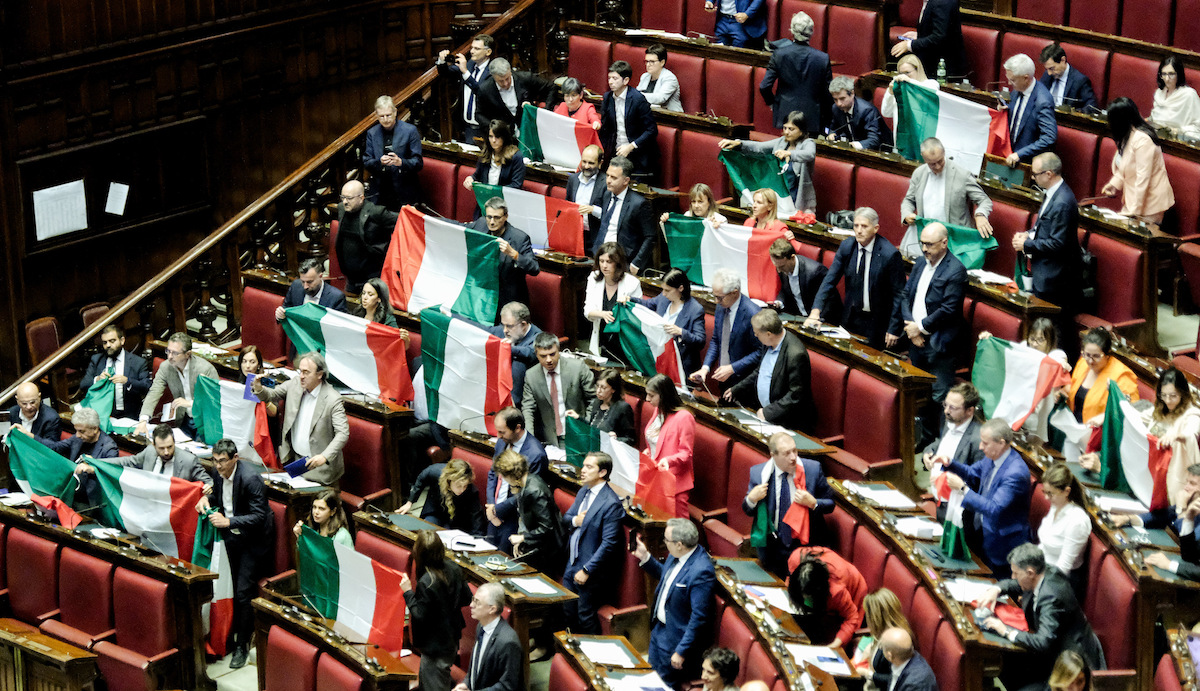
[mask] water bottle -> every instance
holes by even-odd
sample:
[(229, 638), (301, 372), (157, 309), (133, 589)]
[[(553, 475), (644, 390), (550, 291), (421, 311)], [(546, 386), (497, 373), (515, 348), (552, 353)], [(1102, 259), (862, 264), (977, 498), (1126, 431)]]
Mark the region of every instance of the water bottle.
[(939, 60), (936, 73), (938, 83), (944, 86), (947, 82), (947, 71), (945, 59), (943, 58)]

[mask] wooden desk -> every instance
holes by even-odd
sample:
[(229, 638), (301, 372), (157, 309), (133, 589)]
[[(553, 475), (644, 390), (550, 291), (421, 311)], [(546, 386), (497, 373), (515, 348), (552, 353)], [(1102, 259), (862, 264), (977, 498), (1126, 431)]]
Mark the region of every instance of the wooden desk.
[[(575, 635), (563, 630), (554, 634), (556, 649), (562, 653), (573, 669), (597, 691), (608, 691), (603, 680), (615, 672), (629, 672), (646, 673), (652, 669), (645, 657), (623, 636)], [(629, 658), (629, 663), (622, 665), (609, 664), (591, 660), (581, 648), (581, 643), (600, 642), (620, 644)]]
[(1165, 616), (1164, 626), (1167, 640), (1167, 652), (1170, 656), (1182, 688), (1186, 691), (1196, 691), (1199, 687), (1197, 679), (1197, 661), (1192, 654), (1190, 643), (1196, 639), (1188, 627), (1175, 616)]
[(36, 689), (40, 691), (76, 691), (93, 688), (93, 682), (98, 677), (97, 655), (44, 634), (37, 629), (12, 618), (0, 618), (0, 687), (7, 689)]

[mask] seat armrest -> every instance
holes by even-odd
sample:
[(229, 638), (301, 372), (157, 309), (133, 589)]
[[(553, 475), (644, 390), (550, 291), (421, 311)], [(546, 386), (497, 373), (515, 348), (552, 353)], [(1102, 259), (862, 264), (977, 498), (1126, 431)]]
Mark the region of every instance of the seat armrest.
[(49, 619), (57, 619), (61, 613), (60, 609), (56, 608), (56, 609), (50, 611), (36, 616), (37, 622), (39, 624)]
[(719, 520), (724, 521), (728, 514), (728, 510), (724, 508), (710, 510), (706, 510), (689, 503), (688, 508), (689, 514), (693, 521), (701, 524), (708, 520)]
[(116, 630), (115, 628), (99, 633), (92, 637), (88, 649), (92, 649), (97, 643), (104, 641), (112, 642), (115, 636)]

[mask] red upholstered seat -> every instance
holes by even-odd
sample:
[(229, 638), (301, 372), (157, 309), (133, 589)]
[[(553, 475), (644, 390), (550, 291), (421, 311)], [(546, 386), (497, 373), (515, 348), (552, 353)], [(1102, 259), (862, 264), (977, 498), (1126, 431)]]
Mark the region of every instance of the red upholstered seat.
[(1140, 291), (1130, 290), (1129, 286), (1143, 286), (1146, 260), (1143, 252), (1139, 249), (1110, 238), (1093, 233), (1088, 236), (1087, 247), (1097, 258), (1098, 277), (1120, 277), (1120, 280), (1098, 280), (1096, 288), (1099, 308), (1094, 316), (1115, 326), (1129, 325), (1145, 320), (1142, 310)]
[(917, 646), (922, 655), (928, 659), (931, 654), (937, 629), (943, 618), (941, 611), (926, 588), (918, 588), (914, 593), (911, 603), (903, 603), (908, 609), (905, 613), (916, 637)]
[(680, 0), (679, 4), (684, 6), (685, 23), (686, 31), (689, 35), (700, 34), (707, 36), (714, 36), (715, 32), (716, 13), (705, 11), (705, 4), (703, 0)]
[[(1109, 669), (1133, 668), (1135, 661), (1135, 651), (1138, 644), (1129, 634), (1135, 627), (1136, 610), (1130, 604), (1136, 595), (1137, 587), (1113, 555), (1105, 554), (1097, 574), (1089, 583), (1085, 613), (1102, 644), (1107, 664)], [(1098, 551), (1093, 543), (1092, 551)]]
[(88, 649), (96, 638), (113, 628), (112, 607), (112, 586), (113, 564), (73, 549), (64, 549), (61, 554), (59, 566), (59, 618), (46, 620), (40, 625), (43, 632), (81, 648)]
[(899, 454), (898, 444), (899, 432), (898, 391), (887, 383), (859, 370), (851, 370), (848, 376), (846, 410), (854, 412), (846, 416), (844, 427), (845, 441), (845, 450), (860, 456), (869, 463), (874, 464), (898, 458)]
[(878, 11), (831, 5), (829, 9), (828, 25), (837, 29), (827, 33), (827, 51), (832, 61), (844, 63), (834, 68), (834, 73), (857, 76), (872, 71), (880, 66), (878, 51), (882, 43), (882, 19)]
[(413, 366), (414, 361), (421, 355), (421, 333), (414, 331), (409, 331), (409, 342), (405, 350), (406, 359), (409, 366), (410, 376), (416, 372)]
[[(679, 177), (679, 161), (678, 128), (659, 124), (658, 129), (657, 140), (659, 151), (659, 162), (660, 178), (663, 186), (669, 188), (677, 186)], [(685, 198), (681, 203), (687, 203)]]
[(529, 180), (528, 179), (522, 184), (522, 189), (531, 192), (545, 196), (548, 195), (549, 190), (549, 186), (547, 183)]
[[(1111, 176), (1112, 168), (1112, 162), (1116, 154), (1116, 146), (1114, 141), (1107, 137), (1099, 137), (1099, 143), (1097, 157), (1096, 177), (1093, 189), (1098, 196), (1100, 191)], [(1119, 196), (1113, 198), (1094, 202), (1096, 205), (1115, 210), (1119, 210), (1121, 206), (1121, 197)]]
[(443, 216), (453, 216), (456, 209), (456, 194), (460, 187), (456, 185), (456, 167), (454, 163), (426, 156), (420, 175), (421, 185), (424, 199), (426, 204)]
[(753, 519), (742, 511), (741, 506), (749, 484), (751, 468), (755, 465), (770, 460), (763, 452), (753, 449), (743, 442), (735, 441), (730, 452), (729, 476), (726, 505), (729, 511), (728, 524), (739, 532), (750, 533)]
[(995, 201), (989, 219), (999, 247), (986, 252), (985, 261), (985, 268), (1009, 276), (1013, 271), (1015, 260), (1015, 253), (1010, 242), (1015, 233), (1029, 230), (1031, 223), (1030, 211), (1003, 202)]
[[(1112, 56), (1108, 82), (1108, 93), (1113, 96), (1128, 96), (1137, 104), (1143, 116), (1149, 115), (1153, 105), (1153, 94), (1157, 77), (1158, 61), (1115, 52)], [(1090, 0), (1095, 4), (1118, 4), (1110, 0)], [(1075, 13), (1074, 4), (1087, 4), (1087, 0), (1074, 0), (1072, 10), (1073, 19)], [(1100, 167), (1098, 175), (1105, 174), (1110, 170), (1106, 167)], [(1073, 23), (1077, 28), (1087, 28)]]
[(344, 450), (345, 473), (340, 482), (342, 498), (357, 510), (390, 494), (389, 464), (387, 449), (388, 438), (382, 425), (350, 415), (349, 419), (350, 435)]
[(915, 27), (919, 22), (922, 4), (921, 0), (900, 0), (898, 11), (899, 12), (898, 19), (900, 24), (911, 27)]
[(709, 513), (708, 517), (725, 510), (727, 497), (726, 485), (730, 482), (729, 471), (729, 458), (731, 441), (728, 435), (702, 423), (698, 423), (695, 427), (693, 465), (695, 477), (695, 486), (689, 497), (690, 504), (699, 509), (702, 514)]
[(948, 621), (943, 620), (938, 628), (928, 659), (938, 681), (939, 688), (954, 689), (962, 689), (963, 663), (965, 655), (965, 648), (955, 632), (953, 625)]
[(113, 575), (112, 599), (116, 635), (112, 641), (106, 640), (96, 643), (93, 649), (99, 656), (98, 666), (110, 689), (157, 688), (162, 675), (160, 667), (177, 654), (176, 631), (172, 605), (168, 598), (168, 583), (119, 567)]
[(820, 247), (813, 245), (804, 243), (800, 243), (799, 249), (794, 248), (798, 255), (820, 262), (825, 251)]
[(549, 196), (558, 199), (566, 199), (566, 191), (564, 187), (552, 186), (549, 191)]
[(1055, 150), (1063, 159), (1074, 163), (1063, 168), (1063, 178), (1072, 190), (1080, 190), (1079, 197), (1087, 196), (1088, 192), (1096, 188), (1096, 178), (1101, 177), (1100, 187), (1108, 180), (1110, 173), (1109, 169), (1097, 169), (1097, 159), (1100, 136), (1095, 134), (1064, 126), (1059, 126)]
[[(632, 639), (641, 636), (640, 632), (647, 626), (649, 617), (644, 573), (640, 567), (637, 559), (629, 550), (624, 550), (624, 560), (616, 593), (616, 601), (599, 607), (598, 613), (603, 635), (624, 635)], [(629, 531), (627, 527), (621, 533), (622, 539), (628, 542)]]
[[(1063, 24), (1066, 17), (1066, 0), (1017, 0), (1015, 4), (1014, 15), (1019, 18), (1028, 19), (1059, 25)], [(1033, 56), (1036, 61), (1038, 58)]]
[(681, 190), (689, 190), (695, 183), (702, 182), (710, 186), (717, 198), (730, 197), (731, 189), (725, 167), (718, 159), (720, 136), (688, 130), (680, 131), (678, 184)]
[(94, 302), (81, 307), (79, 311), (81, 322), (84, 329), (90, 326), (105, 316), (111, 308), (107, 302)]
[(359, 531), (355, 539), (356, 551), (388, 567), (401, 572), (407, 572), (411, 555), (409, 550), (367, 531)]
[(633, 72), (633, 76), (631, 79), (631, 85), (636, 88), (641, 74), (645, 72), (645, 47), (622, 43), (613, 43), (612, 48), (612, 62), (623, 61), (627, 62), (631, 65)]
[(256, 345), (265, 360), (274, 360), (288, 355), (286, 338), (274, 315), (276, 308), (282, 305), (284, 296), (247, 285), (243, 290), (242, 303), (242, 320), (241, 327), (242, 345)]
[[(1066, 51), (1069, 63), (1073, 69), (1077, 69), (1091, 80), (1096, 97), (1098, 107), (1105, 108), (1107, 104), (1107, 98), (1109, 78), (1110, 51), (1099, 48), (1069, 43), (1061, 43), (1062, 47)], [(1056, 151), (1061, 154), (1061, 132), (1060, 139), (1056, 146)]]
[(451, 219), (467, 223), (471, 222), (478, 207), (477, 200), (473, 193), (467, 192), (463, 185), (466, 178), (474, 174), (475, 167), (467, 165), (459, 165), (456, 176), (456, 187), (464, 193), (456, 195), (456, 205), (454, 211), (450, 216)]
[(779, 38), (792, 39), (790, 27), (792, 17), (798, 12), (803, 11), (814, 21), (814, 31), (810, 41), (810, 46), (825, 51), (827, 47), (827, 28), (829, 21), (829, 11), (830, 5), (806, 0), (781, 0), (779, 7)]
[(854, 209), (854, 191), (855, 167), (852, 163), (818, 156), (813, 165), (813, 180), (817, 201), (818, 219), (823, 219), (828, 212)]
[(1174, 661), (1170, 654), (1164, 654), (1160, 659), (1156, 667), (1154, 677), (1154, 687), (1156, 691), (1182, 691), (1182, 687)]
[[(968, 78), (972, 84), (982, 89), (987, 88), (989, 83), (997, 80), (997, 75), (1001, 61), (998, 57), (999, 37), (999, 31), (982, 27), (964, 25), (962, 29), (964, 44), (966, 48), (967, 63), (969, 72)], [(1031, 0), (1037, 3), (1041, 0)]]
[(681, 86), (680, 95), (684, 111), (690, 113), (705, 111), (705, 96), (704, 85), (705, 61), (702, 57), (675, 52), (668, 56), (668, 67), (676, 76)]
[(1127, 2), (1122, 4), (1120, 31), (1120, 35), (1124, 37), (1167, 46), (1171, 39), (1171, 27), (1166, 18), (1173, 16), (1174, 8), (1174, 0), (1137, 0), (1137, 2)]
[(1000, 62), (1000, 68), (997, 81), (1005, 81), (1003, 63), (1012, 56), (1018, 54), (1028, 55), (1035, 62), (1035, 74), (1039, 77), (1044, 71), (1040, 58), (1040, 52), (1050, 41), (1044, 38), (1022, 34), (1009, 32), (1004, 34), (1001, 39)]
[[(970, 331), (973, 337), (985, 330), (1000, 338), (1012, 341), (1022, 341), (1022, 323), (1020, 317), (983, 302), (977, 300), (972, 315)], [(974, 348), (969, 348), (970, 353), (974, 353)]]
[(891, 558), (886, 561), (881, 586), (889, 589), (897, 595), (907, 616), (911, 607), (913, 597), (918, 588), (918, 582), (916, 578), (910, 571), (905, 560), (898, 558)]
[(337, 252), (335, 251), (340, 225), (337, 219), (333, 219), (330, 224), (330, 233), (328, 241), (328, 246), (331, 250), (328, 255), (329, 261), (329, 268), (327, 277), (324, 280), (340, 290), (345, 291), (346, 287), (346, 279), (343, 271), (340, 265)]
[(754, 69), (749, 65), (709, 59), (706, 69), (706, 100), (704, 106), (706, 112), (728, 117), (738, 123), (748, 123), (752, 121), (753, 98), (758, 91), (752, 83)]
[[(1200, 246), (1193, 244), (1183, 244), (1178, 247), (1178, 255), (1182, 271), (1188, 285), (1194, 304), (1200, 304)], [(1196, 362), (1195, 358), (1177, 358), (1176, 362), (1183, 362), (1180, 368), (1200, 376), (1200, 362)], [(1191, 352), (1193, 356), (1200, 354), (1200, 346)], [(1200, 342), (1200, 333), (1198, 333), (1198, 342)]]
[(35, 365), (46, 359), (60, 347), (63, 341), (62, 329), (56, 317), (50, 316), (30, 320), (26, 326), (26, 340), (32, 361)]
[(9, 593), (9, 602), (13, 617), (35, 626), (56, 612), (58, 597), (58, 561), (60, 547), (53, 542), (21, 530), (13, 529), (8, 532), (5, 548), (6, 556), (5, 563)]
[(569, 311), (581, 311), (581, 306), (564, 304), (563, 275), (542, 270), (537, 276), (526, 276), (526, 282), (530, 292), (530, 314), (532, 321), (544, 330), (556, 334), (565, 334), (565, 314)]
[(779, 0), (764, 0), (767, 7), (767, 40), (773, 41), (779, 38), (778, 32), (779, 20)]
[(684, 14), (684, 2), (674, 3), (653, 2), (641, 5), (641, 28), (658, 29), (672, 32), (683, 33), (685, 29)]
[(576, 496), (560, 488), (555, 488), (553, 494), (556, 505), (560, 513), (565, 515), (574, 503)]
[(315, 691), (359, 691), (366, 688), (366, 682), (357, 672), (344, 665), (328, 654), (321, 654), (317, 662), (315, 676)]
[(829, 547), (853, 563), (855, 535), (857, 525), (852, 517), (840, 506), (836, 506), (826, 517), (826, 522), (831, 542)]
[(909, 177), (894, 174), (871, 168), (859, 166), (856, 172), (854, 202), (856, 207), (870, 207), (878, 213), (880, 218), (880, 234), (898, 247), (906, 229), (900, 222), (899, 208), (909, 186)]
[[(755, 635), (742, 620), (735, 607), (727, 607), (719, 619), (720, 625), (717, 637), (717, 645), (730, 649), (737, 654), (740, 660), (746, 660), (752, 645), (755, 641)], [(740, 671), (736, 682), (739, 686), (745, 678), (746, 671), (744, 667)]]
[(482, 497), (486, 496), (487, 477), (492, 465), (492, 458), (483, 456), (474, 452), (461, 448), (455, 447), (451, 457), (461, 459), (467, 461), (471, 466), (474, 472), (474, 483)]
[(846, 388), (849, 366), (815, 351), (809, 351), (811, 367), (811, 383), (817, 408), (820, 412), (816, 429), (817, 436), (826, 441), (836, 441), (842, 438), (844, 431), (844, 423)]
[(755, 67), (753, 73), (753, 122), (755, 133), (769, 134), (772, 138), (780, 134), (780, 130), (775, 128), (772, 108), (766, 104), (759, 91), (759, 87), (766, 75), (766, 69), (762, 67)]
[(1036, 541), (1038, 530), (1042, 521), (1048, 513), (1050, 508), (1050, 504), (1044, 492), (1042, 483), (1037, 482), (1032, 490), (1029, 514), (1029, 521), (1031, 529), (1031, 533)]
[(1164, 154), (1164, 163), (1175, 194), (1175, 205), (1173, 209), (1176, 219), (1177, 227), (1166, 229), (1181, 238), (1193, 240), (1200, 231), (1200, 195), (1193, 186), (1196, 180), (1200, 180), (1200, 163), (1169, 154)]
[[(556, 653), (552, 659), (549, 674), (549, 688), (564, 691), (586, 691), (591, 687), (571, 665), (561, 653)], [(647, 3), (647, 6), (663, 5), (672, 3)]]
[(1195, 31), (1194, 22), (1200, 11), (1200, 0), (1176, 0), (1174, 19), (1174, 32), (1172, 45), (1182, 50), (1200, 52), (1200, 32)]
[(890, 555), (887, 548), (874, 533), (874, 529), (860, 526), (855, 537), (855, 545), (852, 563), (857, 567), (867, 583), (869, 591), (873, 591), (883, 586), (883, 576), (887, 561)]
[(629, 404), (633, 411), (634, 415), (634, 425), (635, 430), (639, 431), (643, 430), (642, 411), (644, 404), (643, 399), (631, 393), (624, 394), (624, 400)]
[(266, 666), (262, 674), (265, 679), (265, 691), (313, 691), (316, 687), (318, 649), (313, 645), (278, 626), (273, 626), (268, 633), (265, 661), (258, 662)]
[(6, 556), (7, 557), (6, 543), (9, 527), (3, 524), (0, 528), (0, 590), (7, 588)]
[(1104, 34), (1110, 34), (1117, 35), (1121, 4), (1120, 0), (1071, 0), (1069, 10), (1069, 25), (1074, 28), (1089, 30)]
[(750, 647), (747, 655), (742, 662), (739, 682), (750, 680), (759, 680), (764, 682), (769, 686), (773, 686), (778, 678), (778, 672), (770, 656), (756, 640)]
[(607, 80), (608, 68), (611, 63), (611, 46), (608, 41), (572, 35), (569, 40), (568, 73), (583, 83), (585, 87), (597, 93), (604, 93), (607, 89)]

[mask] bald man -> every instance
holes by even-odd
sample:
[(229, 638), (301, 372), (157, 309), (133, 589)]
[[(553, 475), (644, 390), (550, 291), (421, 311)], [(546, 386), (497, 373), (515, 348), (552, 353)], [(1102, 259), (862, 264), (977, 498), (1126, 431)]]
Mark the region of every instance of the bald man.
[(360, 181), (352, 180), (343, 186), (338, 211), (338, 231), (335, 245), (338, 261), (347, 282), (346, 291), (357, 294), (368, 279), (380, 276), (385, 256), (398, 218), (398, 214), (370, 201), (366, 201), (364, 186)]
[(49, 442), (56, 442), (60, 440), (61, 432), (61, 420), (56, 411), (48, 405), (43, 404), (39, 388), (35, 383), (27, 381), (19, 385), (16, 391), (16, 404), (9, 409), (9, 421), (14, 426), (21, 426), (36, 438)]
[(880, 639), (880, 645), (883, 656), (892, 665), (888, 691), (938, 691), (938, 686), (936, 678), (929, 664), (914, 648), (910, 634), (902, 628), (893, 627), (885, 630)]

